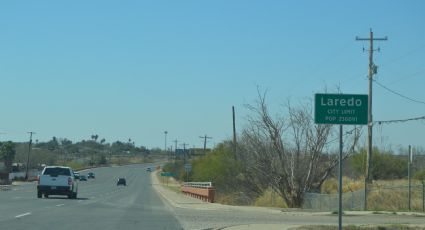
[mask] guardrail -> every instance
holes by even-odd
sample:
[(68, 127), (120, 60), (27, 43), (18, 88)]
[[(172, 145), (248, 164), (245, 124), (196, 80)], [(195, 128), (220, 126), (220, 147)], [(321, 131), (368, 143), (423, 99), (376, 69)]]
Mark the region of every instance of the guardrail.
[(211, 188), (212, 186), (212, 182), (185, 182), (183, 186), (191, 187), (200, 188)]
[(214, 201), (215, 190), (212, 185), (212, 182), (185, 182), (181, 188), (181, 191), (185, 194), (202, 200), (205, 201), (213, 203)]

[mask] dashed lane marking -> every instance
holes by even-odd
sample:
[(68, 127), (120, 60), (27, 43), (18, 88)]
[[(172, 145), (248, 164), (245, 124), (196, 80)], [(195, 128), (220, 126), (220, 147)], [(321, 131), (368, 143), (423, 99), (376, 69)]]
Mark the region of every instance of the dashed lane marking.
[(31, 212), (26, 212), (28, 213), (25, 213), (15, 216), (15, 218), (19, 218), (29, 215), (31, 215)]

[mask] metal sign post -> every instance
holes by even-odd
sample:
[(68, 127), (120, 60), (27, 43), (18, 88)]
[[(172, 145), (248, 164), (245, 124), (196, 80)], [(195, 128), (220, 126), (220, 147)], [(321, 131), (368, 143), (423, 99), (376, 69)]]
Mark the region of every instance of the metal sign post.
[(339, 200), (338, 220), (338, 222), (339, 230), (343, 229), (342, 228), (342, 172), (343, 174), (342, 169), (343, 151), (343, 138), (342, 140), (343, 132), (343, 127), (344, 126), (340, 125), (340, 129), (339, 146), (339, 182), (338, 186)]
[(367, 118), (368, 112), (368, 95), (348, 94), (315, 94), (315, 103), (314, 118), (316, 124), (338, 124), (340, 133), (339, 136), (339, 158), (338, 193), (339, 197), (338, 214), (338, 229), (342, 230), (342, 214), (343, 210), (342, 205), (342, 190), (343, 156), (343, 125), (366, 125), (368, 120)]
[(408, 166), (408, 210), (411, 211), (411, 169), (413, 157), (411, 145), (409, 145), (408, 148), (409, 153)]

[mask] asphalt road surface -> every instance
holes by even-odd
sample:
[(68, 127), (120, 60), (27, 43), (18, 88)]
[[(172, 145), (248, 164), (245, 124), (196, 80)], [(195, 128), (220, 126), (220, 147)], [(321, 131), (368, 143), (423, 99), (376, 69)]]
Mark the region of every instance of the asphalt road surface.
[[(96, 230), (119, 229), (125, 230), (130, 229), (183, 229), (169, 208), (152, 188), (149, 173), (145, 171), (148, 165), (131, 165), (120, 167), (101, 168), (90, 170), (96, 174), (96, 179), (91, 179), (79, 182), (78, 199), (72, 200), (62, 196), (51, 196), (40, 199), (36, 198), (36, 185), (32, 183), (13, 187), (11, 191), (0, 191), (0, 229), (26, 230), (31, 229), (68, 229), (77, 230), (92, 229)], [(127, 181), (127, 186), (116, 186), (117, 177), (125, 177)], [(87, 174), (87, 170), (79, 174)]]
[[(250, 207), (235, 207), (216, 204), (200, 204), (191, 200), (184, 202), (180, 201), (178, 207), (166, 203), (154, 189), (152, 185), (150, 173), (145, 170), (149, 165), (129, 165), (129, 166), (101, 168), (90, 170), (96, 173), (96, 179), (91, 179), (79, 183), (78, 199), (74, 200), (67, 199), (63, 196), (51, 196), (47, 199), (36, 199), (36, 187), (34, 183), (15, 186), (10, 191), (0, 191), (0, 230), (7, 229), (19, 230), (38, 229), (102, 230), (129, 229), (163, 230), (168, 229), (221, 229), (233, 226), (252, 224), (278, 224), (282, 226), (291, 225), (337, 225), (337, 215), (319, 215), (302, 212), (283, 212), (279, 210), (269, 211), (260, 211), (256, 208)], [(385, 223), (406, 224), (425, 224), (425, 216), (367, 214), (363, 215), (344, 216), (343, 220), (344, 226), (351, 224), (381, 224)], [(127, 180), (127, 186), (116, 187), (116, 179), (124, 176)], [(182, 196), (169, 191), (169, 197)], [(262, 226), (261, 230), (268, 229)], [(87, 174), (87, 171), (79, 174)]]

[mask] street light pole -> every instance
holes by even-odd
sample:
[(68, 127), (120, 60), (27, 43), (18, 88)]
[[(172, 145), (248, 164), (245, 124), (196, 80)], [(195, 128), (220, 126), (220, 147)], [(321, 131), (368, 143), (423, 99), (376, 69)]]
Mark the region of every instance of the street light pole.
[(36, 133), (31, 131), (27, 133), (31, 134), (30, 135), (30, 138), (28, 150), (27, 161), (26, 165), (26, 169), (25, 180), (28, 180), (28, 176), (29, 164), (30, 153), (31, 149), (32, 139), (32, 135)]

